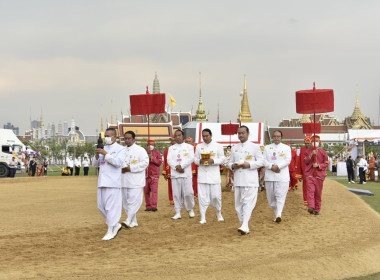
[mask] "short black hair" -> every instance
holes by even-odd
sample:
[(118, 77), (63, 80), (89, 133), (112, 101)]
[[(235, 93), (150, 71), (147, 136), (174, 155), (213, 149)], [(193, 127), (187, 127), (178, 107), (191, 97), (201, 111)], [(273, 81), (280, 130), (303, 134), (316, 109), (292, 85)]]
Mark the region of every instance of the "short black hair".
[(238, 128), (246, 128), (247, 133), (249, 133), (249, 128), (247, 126), (243, 125), (242, 125)]
[(272, 132), (272, 136), (275, 132), (279, 132), (281, 136), (282, 139), (283, 135), (283, 134), (281, 130), (275, 130)]
[(107, 128), (106, 131), (112, 131), (113, 135), (116, 136), (116, 129), (114, 128)]
[(180, 131), (183, 137), (184, 135), (184, 134), (183, 130), (179, 129), (177, 129), (174, 134), (179, 131), (179, 133)]
[(208, 132), (212, 137), (212, 133), (210, 129), (208, 128), (206, 128), (201, 131), (203, 132)]
[(136, 136), (134, 132), (129, 130), (130, 131), (125, 132), (124, 135), (126, 134), (130, 134), (131, 135), (133, 139), (135, 139), (135, 135)]

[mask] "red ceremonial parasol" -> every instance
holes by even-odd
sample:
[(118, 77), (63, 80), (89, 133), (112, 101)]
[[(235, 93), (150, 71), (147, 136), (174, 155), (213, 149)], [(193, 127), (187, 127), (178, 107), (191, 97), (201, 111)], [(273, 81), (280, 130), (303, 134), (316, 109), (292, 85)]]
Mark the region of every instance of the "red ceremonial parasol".
[(239, 124), (232, 124), (230, 120), (230, 124), (221, 124), (221, 134), (224, 135), (230, 135), (230, 146), (231, 144), (231, 135), (237, 134), (237, 131), (239, 127)]
[(148, 142), (150, 139), (150, 125), (149, 114), (157, 114), (165, 112), (165, 93), (160, 93), (150, 94), (147, 86), (146, 89), (146, 94), (130, 95), (130, 99), (131, 115), (147, 115), (148, 123)]
[[(334, 111), (334, 93), (332, 89), (315, 89), (315, 81), (313, 84), (313, 89), (309, 90), (304, 90), (296, 91), (296, 112), (300, 114), (313, 114), (313, 123), (307, 124), (303, 124), (303, 133), (312, 133), (315, 135), (315, 133), (320, 133), (321, 129), (321, 123), (316, 124), (315, 115), (317, 113), (325, 113)], [(314, 137), (314, 150), (315, 148), (315, 137)], [(316, 156), (315, 159), (316, 162)]]

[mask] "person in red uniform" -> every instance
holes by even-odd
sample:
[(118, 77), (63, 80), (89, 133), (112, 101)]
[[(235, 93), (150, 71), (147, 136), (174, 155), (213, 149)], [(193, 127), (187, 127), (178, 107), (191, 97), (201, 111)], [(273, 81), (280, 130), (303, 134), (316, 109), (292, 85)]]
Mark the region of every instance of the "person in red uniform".
[[(170, 205), (174, 205), (174, 203), (172, 191), (172, 184), (171, 180), (170, 167), (167, 162), (168, 149), (166, 149), (163, 154), (164, 155), (163, 168), (162, 174), (164, 178), (168, 183), (168, 191), (169, 201)], [(170, 138), (171, 143), (169, 144), (173, 145), (175, 144), (175, 140), (174, 136)]]
[(307, 206), (307, 183), (305, 173), (305, 167), (304, 154), (307, 149), (313, 146), (311, 145), (312, 140), (311, 135), (307, 134), (304, 139), (305, 146), (304, 146), (300, 149), (299, 160), (299, 164), (297, 165), (296, 172), (296, 176), (301, 183), (302, 180), (302, 185), (303, 195), (304, 205)]
[(147, 145), (147, 152), (149, 159), (149, 164), (146, 170), (146, 184), (144, 188), (144, 191), (146, 207), (145, 211), (153, 211), (153, 212), (157, 211), (158, 191), (158, 184), (160, 173), (160, 167), (162, 163), (162, 157), (160, 152), (155, 149), (155, 140), (149, 139)]
[[(292, 149), (291, 150), (291, 161), (288, 167), (289, 169), (290, 178), (289, 185), (289, 191), (293, 191), (297, 189), (298, 180), (296, 176), (297, 160), (297, 153), (295, 148), (294, 148)], [(288, 143), (286, 144), (290, 146), (290, 143)]]
[(304, 154), (305, 168), (305, 173), (307, 184), (307, 193), (308, 211), (310, 214), (319, 215), (321, 208), (321, 203), (323, 184), (324, 180), (326, 176), (326, 170), (329, 163), (327, 154), (321, 147), (320, 136), (315, 135), (315, 147), (311, 147), (306, 150)]
[[(192, 172), (193, 176), (192, 180), (194, 195), (197, 199), (198, 195), (197, 186), (198, 184), (197, 179), (198, 167), (193, 161), (192, 166)], [(194, 148), (194, 153), (196, 149), (196, 144), (193, 143), (193, 139), (191, 137), (187, 137), (185, 141), (188, 144), (192, 145)]]

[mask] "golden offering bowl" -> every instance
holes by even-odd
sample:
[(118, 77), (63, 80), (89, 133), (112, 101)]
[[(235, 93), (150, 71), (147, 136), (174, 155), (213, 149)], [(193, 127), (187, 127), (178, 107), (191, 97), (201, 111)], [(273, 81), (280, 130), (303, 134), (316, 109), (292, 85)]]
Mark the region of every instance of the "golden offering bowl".
[[(205, 160), (206, 159), (210, 159), (211, 155), (210, 153), (201, 153), (201, 158)], [(209, 165), (208, 162), (204, 162), (203, 165), (207, 165), (205, 166)]]

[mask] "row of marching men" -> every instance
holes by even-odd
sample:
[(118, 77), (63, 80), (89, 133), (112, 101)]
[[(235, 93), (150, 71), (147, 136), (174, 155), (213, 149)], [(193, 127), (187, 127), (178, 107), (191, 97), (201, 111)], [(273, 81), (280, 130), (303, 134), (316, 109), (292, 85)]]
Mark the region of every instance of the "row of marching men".
[[(143, 201), (143, 190), (146, 184), (147, 173), (153, 156), (150, 148), (146, 150), (135, 143), (136, 134), (132, 131), (127, 131), (124, 135), (125, 147), (116, 143), (116, 131), (108, 128), (105, 133), (105, 147), (96, 149), (96, 153), (93, 161), (94, 166), (99, 168), (97, 200), (98, 208), (102, 214), (108, 226), (108, 230), (102, 240), (109, 240), (114, 239), (123, 226), (128, 228), (138, 226), (136, 215)], [(240, 143), (232, 147), (228, 168), (234, 172), (234, 185), (235, 207), (240, 224), (238, 230), (243, 236), (250, 233), (248, 225), (252, 212), (256, 204), (259, 184), (258, 169), (263, 166), (266, 168), (265, 177), (266, 192), (269, 205), (274, 211), (274, 222), (280, 223), (290, 180), (288, 167), (291, 161), (291, 152), (290, 147), (282, 143), (282, 131), (273, 131), (273, 143), (265, 147), (263, 154), (258, 145), (248, 141), (249, 135), (249, 129), (245, 125), (238, 128), (238, 136)], [(190, 219), (195, 217), (194, 209), (195, 203), (194, 197), (192, 163), (198, 165), (197, 184), (200, 218), (199, 223), (206, 224), (206, 211), (209, 205), (216, 209), (216, 219), (220, 222), (224, 221), (222, 213), (221, 179), (219, 166), (224, 162), (224, 152), (223, 147), (212, 139), (212, 131), (205, 128), (202, 132), (203, 143), (197, 145), (195, 151), (192, 145), (185, 143), (185, 138), (182, 130), (176, 130), (174, 136), (175, 144), (168, 148), (166, 158), (170, 171), (170, 176), (175, 213), (172, 219), (177, 221), (183, 217), (181, 211), (184, 207)], [(317, 152), (312, 149), (305, 151), (305, 162), (313, 167), (304, 174), (308, 177), (319, 178), (325, 169), (324, 158), (317, 161)], [(321, 201), (317, 199), (309, 202), (309, 213), (319, 213)], [(120, 224), (122, 206), (127, 214), (127, 219)], [(149, 198), (146, 194), (147, 209), (157, 209), (155, 205), (149, 204)], [(310, 170), (320, 169), (322, 173), (317, 176)], [(310, 185), (317, 189), (316, 182), (310, 179)]]

